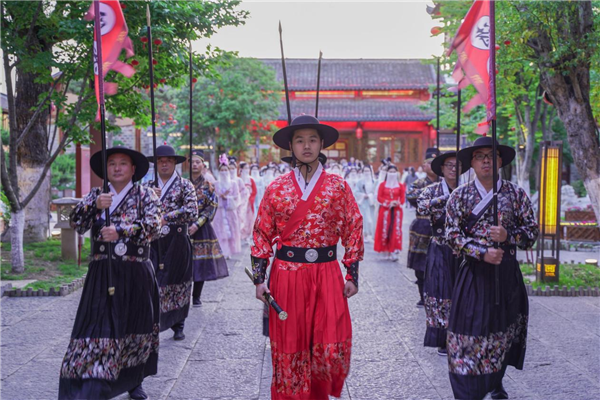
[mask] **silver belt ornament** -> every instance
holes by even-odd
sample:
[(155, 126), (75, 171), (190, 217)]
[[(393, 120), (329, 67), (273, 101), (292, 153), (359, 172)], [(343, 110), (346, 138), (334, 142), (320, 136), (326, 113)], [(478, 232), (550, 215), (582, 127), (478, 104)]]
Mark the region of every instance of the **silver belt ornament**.
[(115, 247), (115, 254), (119, 256), (122, 256), (126, 254), (127, 250), (127, 245), (123, 243), (118, 243)]
[(305, 254), (305, 259), (309, 262), (315, 262), (318, 258), (318, 254), (317, 250), (313, 249), (308, 249)]
[(162, 226), (161, 230), (161, 234), (164, 235), (168, 235), (170, 231), (170, 227), (167, 225), (163, 225), (165, 226)]

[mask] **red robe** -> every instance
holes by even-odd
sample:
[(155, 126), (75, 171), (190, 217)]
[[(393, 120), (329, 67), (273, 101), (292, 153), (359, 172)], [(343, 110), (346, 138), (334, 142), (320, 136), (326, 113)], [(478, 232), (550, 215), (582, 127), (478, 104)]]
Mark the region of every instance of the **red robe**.
[(379, 186), (378, 196), (377, 198), (380, 205), (376, 229), (374, 244), (374, 250), (377, 252), (392, 252), (402, 249), (402, 225), (403, 211), (400, 206), (390, 207), (391, 201), (396, 201), (403, 205), (405, 202), (405, 186), (400, 183), (398, 187), (392, 189), (385, 187), (385, 182)]
[[(277, 400), (285, 399), (306, 400), (327, 399), (329, 395), (339, 397), (349, 370), (350, 362), (352, 330), (347, 300), (343, 295), (344, 279), (337, 261), (321, 263), (295, 263), (280, 260), (276, 258), (271, 269), (270, 290), (277, 302), (290, 315), (286, 321), (280, 321), (274, 311), (270, 309), (269, 327), (273, 368), (271, 398)], [(321, 186), (313, 189), (316, 193), (311, 207), (302, 216), (298, 227), (289, 237), (283, 239), (282, 245), (309, 249), (336, 245), (340, 240), (345, 249), (342, 263), (348, 265), (362, 260), (364, 252), (362, 230), (362, 218), (350, 187), (341, 177), (323, 172), (324, 178)], [(267, 259), (273, 256), (273, 240), (282, 234), (302, 195), (293, 171), (277, 178), (267, 189), (260, 205), (253, 232), (254, 244), (251, 251), (253, 257)]]

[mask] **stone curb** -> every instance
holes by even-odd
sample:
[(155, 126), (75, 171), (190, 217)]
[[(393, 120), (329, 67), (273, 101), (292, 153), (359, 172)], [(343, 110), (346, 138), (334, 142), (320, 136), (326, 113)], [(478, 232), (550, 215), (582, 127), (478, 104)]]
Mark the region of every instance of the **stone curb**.
[(15, 289), (7, 288), (7, 290), (3, 291), (2, 296), (15, 297), (33, 297), (56, 296), (65, 296), (72, 293), (82, 287), (83, 287), (85, 281), (86, 275), (81, 276), (83, 277), (76, 279), (70, 283), (62, 285), (61, 287), (52, 287), (46, 291), (42, 289), (34, 290), (31, 288), (24, 290), (17, 288)]

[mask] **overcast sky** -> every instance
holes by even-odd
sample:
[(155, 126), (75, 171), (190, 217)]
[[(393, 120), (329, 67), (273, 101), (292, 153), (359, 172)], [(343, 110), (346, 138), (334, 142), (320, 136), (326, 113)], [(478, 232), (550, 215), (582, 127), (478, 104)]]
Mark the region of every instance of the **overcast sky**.
[(442, 35), (432, 38), (430, 31), (436, 24), (426, 12), (426, 5), (432, 2), (425, 0), (378, 2), (336, 1), (260, 1), (251, 0), (242, 2), (241, 7), (251, 13), (244, 26), (223, 28), (209, 40), (202, 40), (195, 44), (196, 51), (208, 43), (230, 51), (238, 51), (242, 57), (273, 58), (280, 57), (278, 23), (280, 19), (283, 27), (284, 50), (286, 58), (317, 58), (321, 49), (325, 58), (429, 58), (442, 52)]

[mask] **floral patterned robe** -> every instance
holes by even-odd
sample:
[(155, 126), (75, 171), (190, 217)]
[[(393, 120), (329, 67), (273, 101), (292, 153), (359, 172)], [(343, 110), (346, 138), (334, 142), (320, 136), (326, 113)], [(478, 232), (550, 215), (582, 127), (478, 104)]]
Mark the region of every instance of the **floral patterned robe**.
[[(279, 321), (274, 311), (270, 311), (269, 326), (273, 372), (271, 391), (272, 399), (311, 399), (331, 395), (339, 397), (349, 369), (352, 341), (350, 316), (346, 299), (343, 294), (344, 281), (337, 261), (310, 264), (284, 261), (276, 258), (271, 269), (270, 290), (276, 300), (289, 316), (286, 321)], [(307, 249), (335, 246), (340, 240), (345, 249), (342, 262), (348, 269), (347, 280), (354, 280), (358, 286), (358, 262), (363, 259), (362, 218), (349, 185), (340, 177), (323, 171), (324, 180), (320, 188), (315, 187), (316, 194), (314, 202), (298, 227), (281, 245)], [(268, 261), (273, 255), (273, 244), (282, 234), (293, 212), (299, 204), (302, 195), (294, 170), (279, 177), (267, 188), (258, 212), (253, 235), (255, 244), (251, 250), (254, 263), (255, 283), (263, 282)]]

